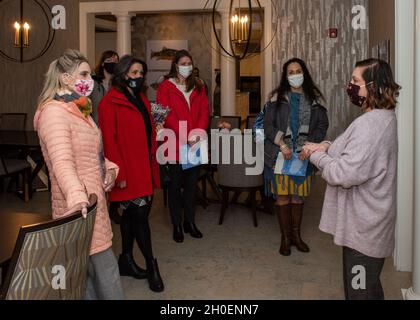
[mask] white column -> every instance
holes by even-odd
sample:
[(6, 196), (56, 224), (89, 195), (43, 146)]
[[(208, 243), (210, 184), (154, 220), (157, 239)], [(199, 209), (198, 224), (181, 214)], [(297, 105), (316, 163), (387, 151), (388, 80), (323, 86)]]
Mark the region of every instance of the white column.
[[(413, 283), (411, 288), (406, 292), (406, 300), (420, 300), (420, 168), (417, 164), (415, 167), (415, 172), (414, 217), (414, 232), (413, 255)], [(414, 62), (415, 66), (415, 78), (414, 82), (417, 89), (420, 84), (420, 41), (418, 37), (420, 36), (420, 4), (417, 0), (415, 4), (416, 8), (416, 15), (415, 36), (416, 42)], [(419, 90), (415, 90), (415, 114), (415, 163), (420, 164), (420, 110), (418, 109), (420, 105), (420, 94)]]
[(262, 93), (262, 105), (267, 100), (269, 95), (277, 84), (273, 84), (273, 47), (271, 42), (273, 35), (272, 10), (273, 10), (272, 6), (271, 1), (265, 1), (264, 14), (264, 23), (263, 48), (266, 48), (262, 54), (264, 59), (261, 59), (264, 67), (260, 70), (263, 70)]
[(414, 188), (414, 120), (414, 71), (414, 24), (414, 0), (396, 0), (395, 6), (396, 14), (396, 81), (403, 87), (399, 99), (399, 104), (397, 108), (398, 126), (399, 152), (397, 214), (396, 237), (395, 264), (398, 271), (403, 271), (408, 272), (412, 271), (413, 237)]
[(115, 12), (113, 13), (117, 18), (117, 51), (120, 57), (124, 55), (132, 53), (131, 38), (131, 18), (135, 15), (128, 12)]
[[(235, 59), (228, 56), (226, 54), (222, 49), (221, 52), (221, 112), (222, 116), (236, 116), (236, 70)], [(230, 52), (231, 48), (229, 35), (230, 21), (229, 10), (224, 10), (220, 11), (222, 23), (221, 37), (221, 41), (223, 46), (226, 50)]]

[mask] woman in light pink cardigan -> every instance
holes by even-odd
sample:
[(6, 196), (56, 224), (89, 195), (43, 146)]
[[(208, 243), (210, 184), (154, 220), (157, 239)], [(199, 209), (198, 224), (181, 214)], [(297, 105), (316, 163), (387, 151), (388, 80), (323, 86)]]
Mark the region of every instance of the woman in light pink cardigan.
[(90, 68), (87, 60), (80, 52), (73, 50), (68, 50), (50, 65), (34, 121), (34, 126), (38, 133), (44, 157), (50, 174), (52, 193), (52, 213), (54, 219), (60, 218), (79, 210), (86, 213), (89, 195), (96, 194), (98, 198), (97, 210), (91, 246), (89, 268), (85, 299), (124, 299), (116, 258), (112, 251), (112, 231), (107, 209), (105, 192), (111, 190), (118, 172), (118, 166), (103, 158), (102, 139), (100, 131), (90, 115), (92, 110), (90, 100), (86, 98), (92, 91), (93, 87)]
[(320, 230), (333, 235), (335, 244), (343, 247), (343, 257), (344, 285), (346, 299), (353, 299), (383, 300), (384, 296), (380, 278), (385, 259), (393, 254), (395, 242), (397, 162), (398, 154), (397, 123), (395, 110), (400, 87), (395, 83), (391, 69), (387, 62), (376, 59), (370, 59), (357, 63), (347, 90), (351, 102), (362, 109), (363, 115), (354, 121), (350, 126), (334, 143), (307, 144), (304, 151), (312, 154), (310, 160), (322, 171), (322, 175), (328, 184), (323, 209)]

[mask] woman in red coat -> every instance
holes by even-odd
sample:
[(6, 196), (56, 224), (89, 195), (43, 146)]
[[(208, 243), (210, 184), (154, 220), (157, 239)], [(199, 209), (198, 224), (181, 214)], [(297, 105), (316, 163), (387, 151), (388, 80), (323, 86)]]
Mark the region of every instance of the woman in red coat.
[[(190, 234), (193, 238), (203, 238), (202, 234), (196, 226), (195, 221), (195, 203), (196, 189), (199, 171), (199, 167), (197, 167), (184, 171), (179, 163), (179, 152), (178, 147), (187, 143), (191, 146), (199, 141), (188, 135), (194, 129), (208, 130), (209, 121), (208, 100), (203, 82), (193, 75), (193, 60), (190, 54), (186, 50), (182, 50), (177, 52), (172, 65), (170, 73), (158, 88), (157, 95), (157, 102), (164, 106), (169, 107), (171, 111), (165, 123), (165, 127), (174, 131), (177, 138), (177, 148), (176, 152), (177, 158), (168, 160), (176, 160), (176, 164), (170, 164), (169, 168), (170, 181), (168, 193), (170, 214), (174, 228), (173, 239), (180, 244), (184, 239), (183, 227), (185, 232)], [(186, 133), (180, 128), (180, 121), (186, 122), (187, 126)], [(184, 210), (184, 221), (182, 218), (183, 208)]]
[[(146, 97), (141, 93), (144, 88), (144, 80), (147, 73), (147, 65), (142, 61), (130, 56), (124, 56), (115, 68), (112, 88), (102, 100), (99, 106), (99, 124), (102, 132), (106, 157), (118, 165), (120, 169), (116, 182), (116, 186), (109, 195), (109, 201), (118, 202), (123, 211), (122, 220), (120, 225), (122, 238), (122, 253), (119, 258), (120, 275), (125, 276), (131, 276), (138, 279), (148, 279), (151, 291), (162, 292), (164, 287), (158, 268), (157, 262), (153, 255), (149, 223), (148, 219), (152, 204), (154, 189), (159, 187), (159, 168), (155, 156), (157, 147), (156, 138), (156, 128), (151, 113), (151, 106)], [(147, 271), (137, 266), (133, 258), (133, 249), (135, 239), (146, 261)]]

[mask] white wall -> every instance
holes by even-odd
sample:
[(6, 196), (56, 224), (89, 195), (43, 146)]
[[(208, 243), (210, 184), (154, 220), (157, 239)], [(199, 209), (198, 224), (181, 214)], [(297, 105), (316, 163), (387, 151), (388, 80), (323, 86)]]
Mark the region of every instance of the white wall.
[(117, 36), (116, 32), (105, 32), (103, 33), (96, 33), (95, 60), (96, 58), (94, 66), (95, 65), (96, 67), (96, 63), (100, 60), (101, 55), (104, 51), (111, 50), (116, 51), (116, 40)]
[(397, 83), (402, 86), (397, 109), (398, 125), (399, 147), (398, 186), (398, 194), (397, 207), (398, 214), (396, 232), (396, 241), (395, 262), (396, 268), (400, 271), (412, 271), (413, 253), (413, 224), (414, 202), (414, 175), (415, 169), (414, 146), (414, 130), (415, 126), (414, 117), (414, 86), (415, 76), (414, 49), (415, 13), (413, 0), (396, 0), (396, 55), (395, 59), (396, 69), (395, 75)]

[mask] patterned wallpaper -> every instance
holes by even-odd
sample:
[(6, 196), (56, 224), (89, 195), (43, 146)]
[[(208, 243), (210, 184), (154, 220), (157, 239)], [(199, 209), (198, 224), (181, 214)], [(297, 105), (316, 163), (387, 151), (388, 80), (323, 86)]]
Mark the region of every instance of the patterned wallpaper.
[[(146, 61), (146, 48), (148, 40), (188, 40), (189, 50), (194, 60), (195, 65), (200, 69), (200, 77), (206, 82), (209, 87), (209, 98), (211, 103), (212, 81), (212, 49), (210, 45), (212, 28), (210, 13), (205, 15), (189, 13), (179, 14), (168, 14), (150, 15), (140, 15), (135, 18), (132, 39), (133, 54)], [(204, 31), (205, 37), (203, 34), (203, 24), (204, 26)]]
[[(353, 18), (352, 9), (354, 5), (363, 5), (368, 10), (368, 0), (276, 0), (273, 16), (274, 23), (278, 23), (278, 31), (273, 45), (274, 69), (273, 77), (274, 87), (278, 85), (283, 64), (289, 59), (296, 56), (303, 59), (308, 65), (314, 79), (327, 99), (325, 104), (329, 111), (330, 123), (329, 138), (333, 139), (344, 131), (351, 122), (360, 114), (358, 109), (349, 103), (345, 90), (345, 86), (349, 82), (353, 67), (357, 61), (368, 57), (368, 50), (369, 34), (368, 30), (354, 30), (351, 23)], [(337, 27), (339, 33), (337, 39), (329, 39), (328, 32), (329, 27)]]

